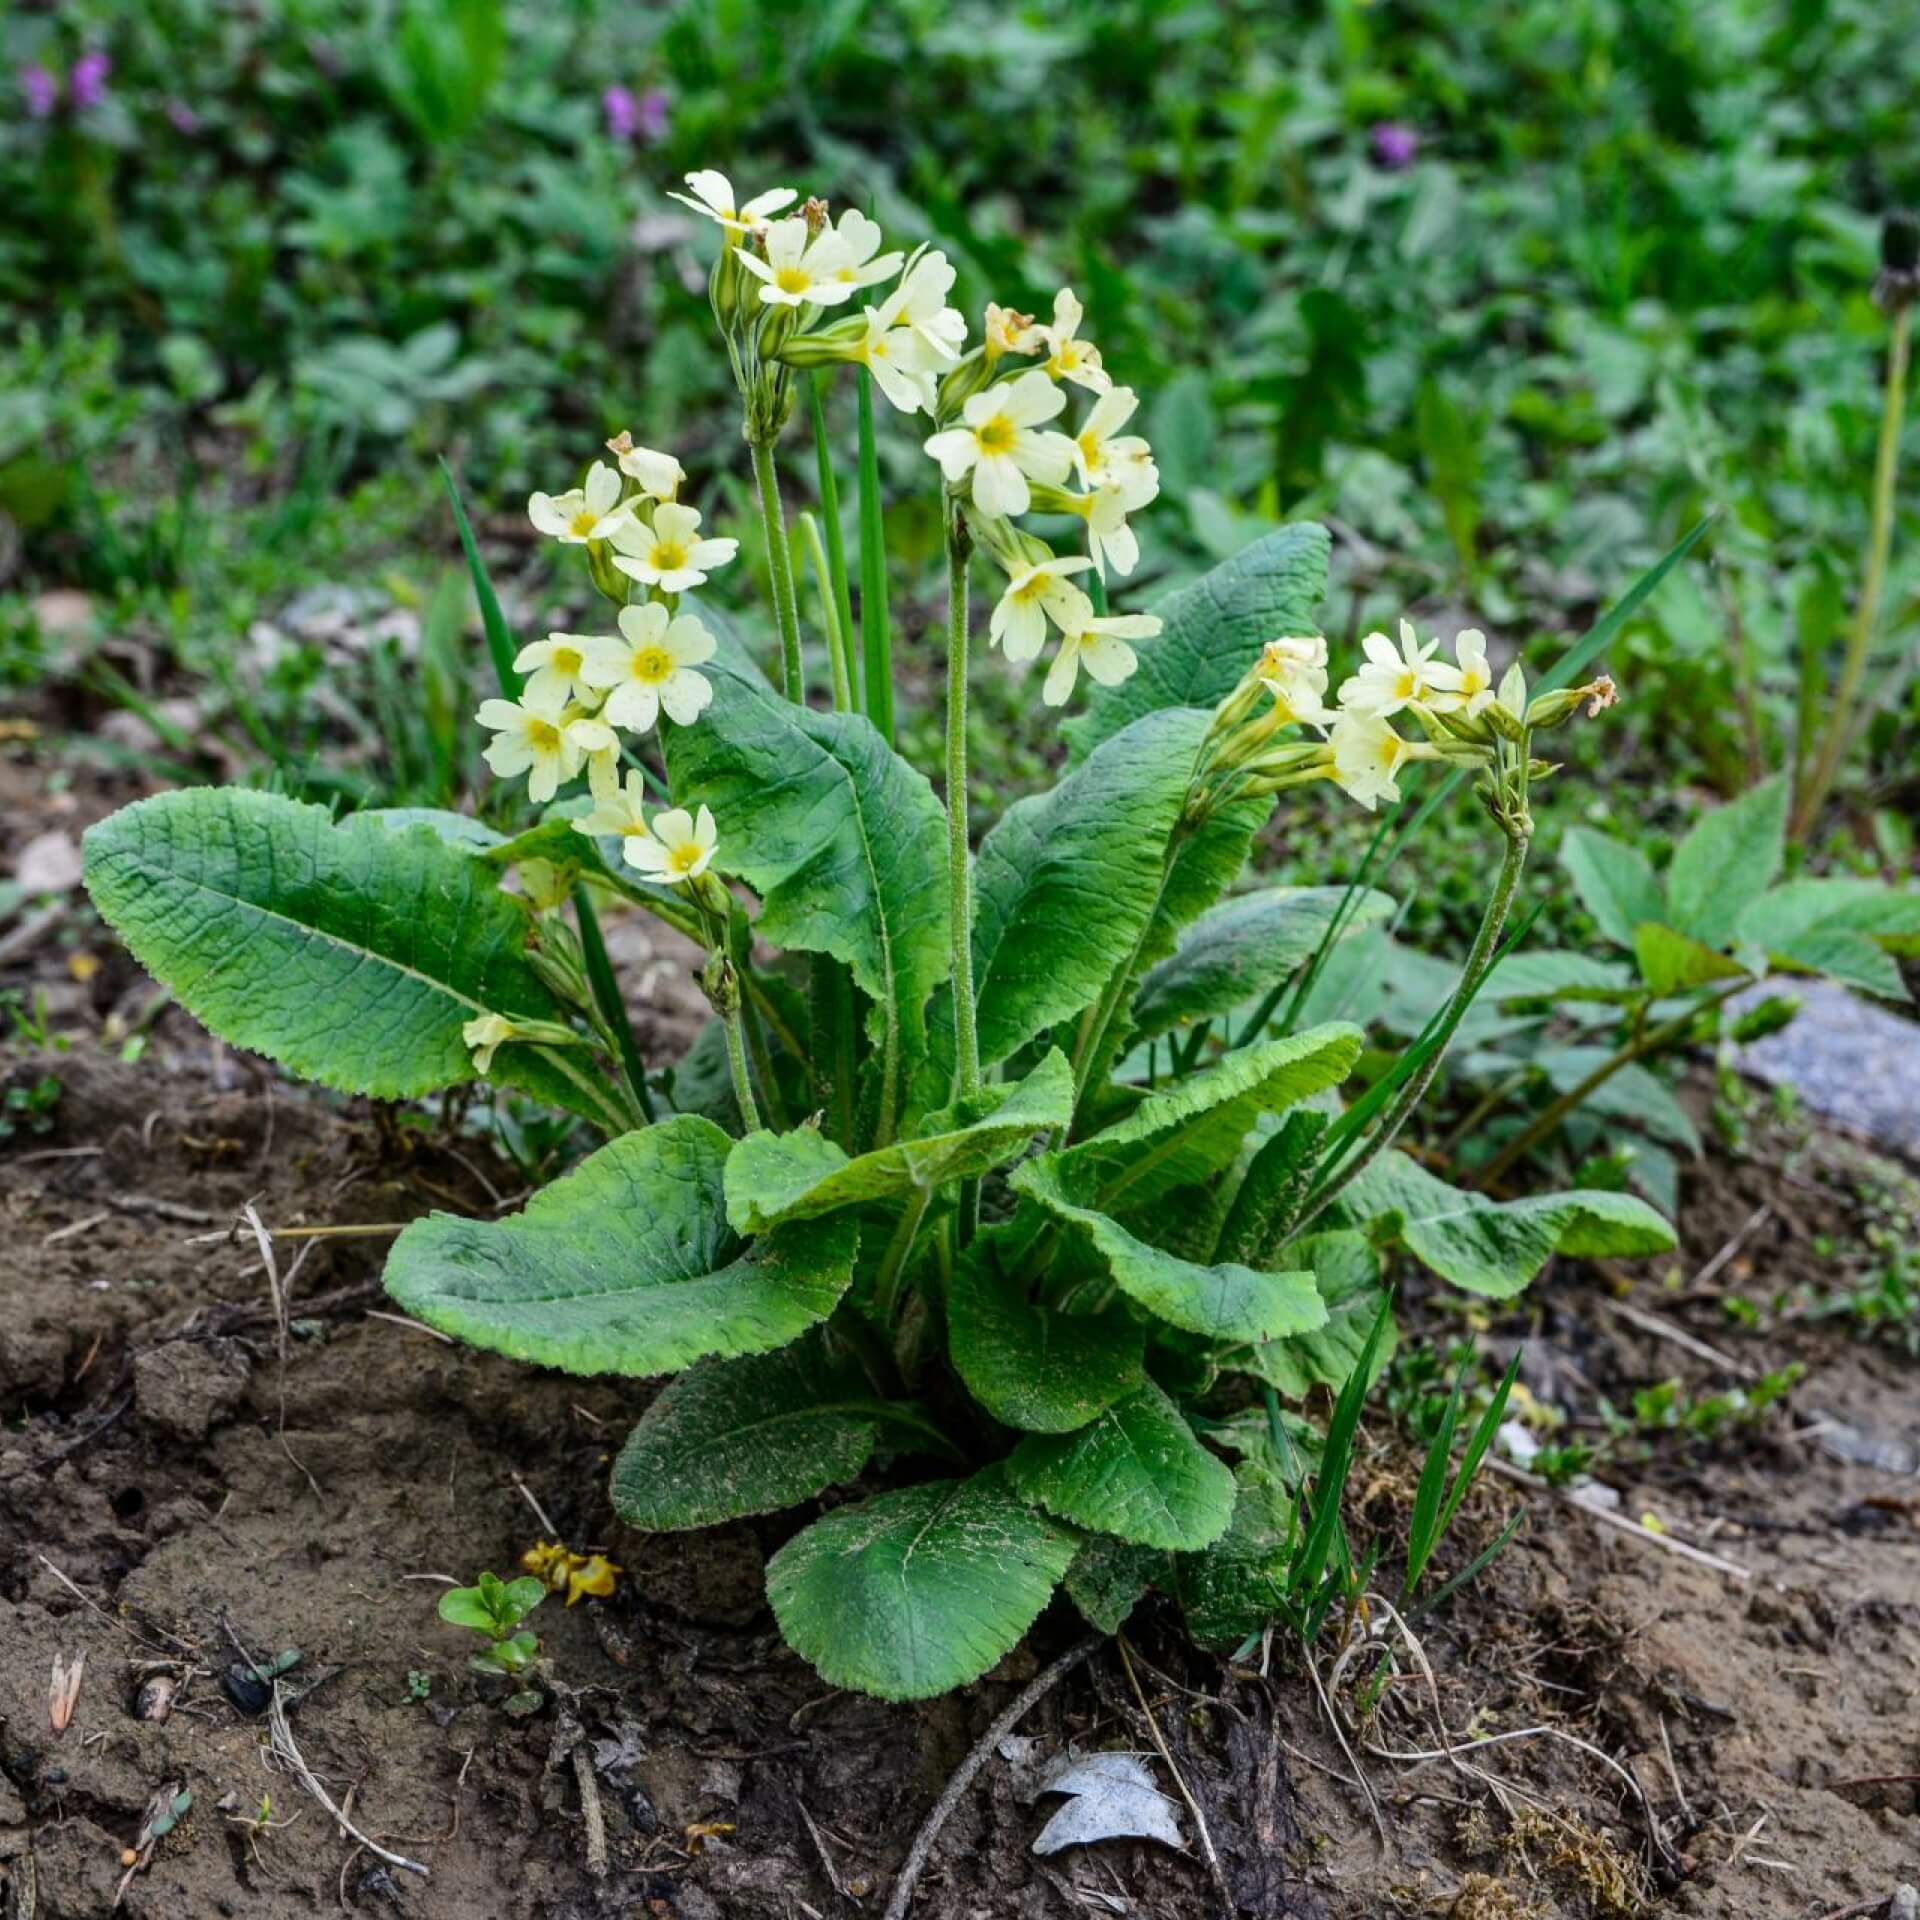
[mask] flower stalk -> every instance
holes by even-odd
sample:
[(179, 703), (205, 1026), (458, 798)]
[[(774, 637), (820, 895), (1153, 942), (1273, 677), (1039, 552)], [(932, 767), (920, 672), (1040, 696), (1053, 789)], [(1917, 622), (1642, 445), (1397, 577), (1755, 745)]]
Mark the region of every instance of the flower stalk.
[(949, 831), (949, 906), (958, 1093), (964, 1098), (979, 1094), (981, 1085), (971, 947), (972, 919), (967, 754), (970, 529), (963, 513), (950, 503), (946, 506), (948, 583), (946, 794)]
[(776, 618), (781, 642), (783, 690), (789, 700), (803, 704), (805, 699), (797, 601), (791, 556), (772, 443), (755, 437), (749, 443), (762, 518)]

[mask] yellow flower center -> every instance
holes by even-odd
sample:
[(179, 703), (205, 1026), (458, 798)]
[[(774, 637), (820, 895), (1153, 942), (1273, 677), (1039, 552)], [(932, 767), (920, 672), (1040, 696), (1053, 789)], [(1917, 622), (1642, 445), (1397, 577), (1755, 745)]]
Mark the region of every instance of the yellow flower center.
[(530, 744), (538, 751), (545, 753), (557, 751), (561, 743), (561, 736), (558, 728), (551, 722), (538, 718), (529, 720), (527, 727), (527, 737)]
[(1397, 698), (1404, 700), (1414, 700), (1421, 692), (1421, 682), (1418, 674), (1411, 670), (1401, 670), (1395, 682), (1395, 693)]
[(808, 291), (813, 283), (812, 277), (804, 268), (797, 266), (784, 266), (777, 270), (774, 277), (774, 284), (780, 291), (790, 294), (803, 294)]
[(1011, 597), (1019, 604), (1030, 604), (1040, 599), (1048, 585), (1050, 576), (1037, 572), (1011, 589)]
[(1104, 463), (1098, 436), (1091, 428), (1077, 436), (1076, 443), (1086, 466), (1091, 471), (1097, 469)]
[(668, 858), (669, 866), (675, 873), (684, 877), (690, 874), (699, 863), (704, 850), (697, 842), (689, 840), (671, 849)]
[(688, 563), (687, 547), (681, 542), (664, 541), (655, 543), (650, 556), (651, 563), (661, 574), (684, 569)]
[(976, 440), (981, 455), (994, 456), (1008, 454), (1015, 444), (1016, 430), (1012, 422), (1003, 414), (998, 414), (982, 424), (976, 431)]
[(558, 672), (569, 677), (577, 676), (583, 666), (583, 658), (578, 650), (565, 647), (556, 647), (552, 653), (551, 664)]
[(582, 507), (573, 514), (569, 522), (570, 531), (579, 537), (589, 537), (598, 523), (598, 515), (590, 508)]
[(674, 662), (671, 654), (662, 646), (654, 645), (641, 648), (634, 653), (631, 663), (631, 672), (634, 679), (647, 684), (660, 684), (670, 676), (674, 669)]

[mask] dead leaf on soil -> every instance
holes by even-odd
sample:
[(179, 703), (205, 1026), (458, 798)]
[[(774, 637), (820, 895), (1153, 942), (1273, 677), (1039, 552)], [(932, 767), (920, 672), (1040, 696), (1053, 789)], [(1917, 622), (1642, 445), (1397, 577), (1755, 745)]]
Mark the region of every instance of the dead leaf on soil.
[(20, 853), (14, 876), (17, 884), (27, 894), (65, 893), (78, 886), (82, 876), (82, 861), (77, 841), (63, 829), (53, 828), (30, 839)]
[(1032, 1852), (1045, 1857), (1070, 1846), (1117, 1838), (1149, 1839), (1182, 1851), (1186, 1844), (1172, 1802), (1158, 1791), (1148, 1768), (1139, 1755), (1117, 1752), (1076, 1755), (1069, 1752), (1050, 1772), (1040, 1791), (1070, 1796), (1066, 1804), (1056, 1812), (1034, 1842)]
[(86, 1662), (86, 1652), (82, 1649), (71, 1655), (56, 1653), (52, 1660), (49, 1695), (49, 1721), (52, 1732), (57, 1735), (64, 1732), (70, 1724), (76, 1709)]

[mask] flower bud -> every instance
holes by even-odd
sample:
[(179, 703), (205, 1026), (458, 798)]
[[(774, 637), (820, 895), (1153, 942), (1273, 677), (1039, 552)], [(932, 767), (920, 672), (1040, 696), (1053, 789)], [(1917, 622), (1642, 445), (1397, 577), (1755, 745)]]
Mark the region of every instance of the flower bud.
[(976, 347), (967, 353), (940, 381), (936, 394), (935, 422), (937, 426), (947, 425), (959, 417), (966, 401), (988, 384), (992, 373), (992, 363), (983, 349)]
[(860, 346), (865, 337), (866, 324), (863, 318), (855, 316), (794, 335), (778, 345), (775, 355), (782, 364), (803, 369), (861, 362)]
[(732, 339), (738, 331), (749, 292), (746, 283), (747, 278), (736, 257), (734, 245), (729, 235), (716, 260), (709, 279), (709, 296), (712, 309), (723, 336)]
[(1617, 689), (1611, 677), (1603, 674), (1583, 686), (1555, 691), (1536, 698), (1526, 710), (1525, 723), (1531, 729), (1552, 728), (1565, 723), (1585, 703), (1589, 718), (1597, 717), (1600, 712), (1616, 703)]
[(724, 950), (716, 949), (710, 956), (701, 973), (701, 986), (715, 1012), (724, 1018), (736, 1012), (740, 1005), (740, 988), (736, 970)]
[(1802, 1002), (1797, 996), (1774, 994), (1740, 1015), (1730, 1026), (1730, 1036), (1736, 1043), (1745, 1044), (1779, 1031), (1788, 1026), (1801, 1010)]
[(1881, 235), (1881, 267), (1874, 286), (1874, 297), (1883, 310), (1892, 313), (1910, 305), (1920, 294), (1920, 218), (1905, 210), (1896, 210), (1885, 217)]
[(829, 203), (822, 197), (810, 196), (803, 205), (802, 212), (810, 237), (818, 235), (829, 222)]
[(595, 588), (616, 606), (624, 606), (628, 599), (630, 580), (613, 564), (613, 552), (609, 541), (591, 539), (586, 546), (589, 574)]

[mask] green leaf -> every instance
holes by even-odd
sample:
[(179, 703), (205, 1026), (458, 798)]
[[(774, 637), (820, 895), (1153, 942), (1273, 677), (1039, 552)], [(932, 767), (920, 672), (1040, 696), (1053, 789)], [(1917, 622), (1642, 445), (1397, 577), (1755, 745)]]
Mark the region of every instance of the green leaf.
[[(1177, 951), (1146, 974), (1133, 1004), (1133, 1023), (1140, 1037), (1151, 1039), (1185, 1023), (1226, 1013), (1285, 981), (1315, 953), (1349, 891), (1341, 887), (1273, 887), (1228, 899), (1198, 917), (1180, 940)], [(1352, 932), (1386, 920), (1395, 908), (1391, 897), (1376, 890), (1362, 889), (1342, 925)]]
[(883, 1425), (900, 1445), (926, 1446), (925, 1420), (916, 1410), (880, 1400), (856, 1364), (828, 1354), (814, 1334), (774, 1352), (699, 1363), (664, 1388), (645, 1411), (616, 1460), (611, 1479), (612, 1502), (623, 1520), (642, 1529), (665, 1531), (704, 1527), (792, 1506), (857, 1475), (869, 1460)]
[(1024, 1431), (1054, 1433), (1078, 1429), (1142, 1383), (1143, 1330), (1119, 1311), (1087, 1316), (1030, 1305), (1022, 1281), (1001, 1270), (998, 1235), (983, 1235), (956, 1266), (946, 1306), (952, 1361), (971, 1394), (997, 1420)]
[[(484, 1014), (558, 1022), (564, 1013), (526, 961), (526, 912), (498, 888), (493, 871), (421, 823), (396, 832), (377, 819), (355, 816), (335, 825), (326, 809), (255, 791), (203, 788), (164, 793), (124, 808), (85, 835), (86, 880), (95, 905), (143, 965), (215, 1034), (339, 1091), (405, 1099), (475, 1078), (462, 1025)], [(509, 1044), (496, 1056), (492, 1077), (608, 1124), (589, 1060)]]
[(1667, 910), (1658, 879), (1639, 849), (1588, 828), (1569, 828), (1562, 843), (1561, 860), (1581, 901), (1604, 937), (1622, 947), (1632, 947), (1635, 928), (1644, 921), (1664, 920)]
[[(1324, 1325), (1313, 1331), (1256, 1346), (1228, 1361), (1292, 1398), (1304, 1398), (1316, 1384), (1340, 1391), (1362, 1354), (1386, 1298), (1377, 1252), (1363, 1234), (1345, 1229), (1307, 1235), (1286, 1248), (1286, 1258), (1311, 1271), (1328, 1316)], [(1390, 1320), (1375, 1358), (1375, 1377), (1390, 1359), (1396, 1343), (1396, 1330)]]
[(1554, 950), (1514, 951), (1495, 965), (1482, 991), (1481, 1000), (1490, 1005), (1522, 1000), (1597, 1001), (1614, 1002), (1630, 998), (1637, 992), (1631, 972), (1624, 966), (1585, 954)]
[(1316, 611), (1325, 593), (1329, 544), (1325, 528), (1303, 521), (1283, 527), (1248, 546), (1193, 583), (1164, 598), (1154, 609), (1165, 623), (1159, 637), (1141, 649), (1138, 671), (1118, 686), (1095, 688), (1085, 712), (1062, 727), (1076, 762), (1144, 714), (1167, 707), (1214, 707), (1238, 682), (1266, 640), (1278, 634), (1317, 631)]
[(850, 1217), (793, 1225), (747, 1245), (731, 1231), (724, 1210), (723, 1173), (732, 1141), (708, 1120), (684, 1114), (616, 1139), (534, 1196), (521, 1215), (493, 1222), (435, 1213), (409, 1226), (392, 1248), (384, 1276), (387, 1289), (410, 1314), (469, 1343), (571, 1372), (649, 1375), (678, 1370), (707, 1355), (755, 1354), (783, 1346), (829, 1314), (851, 1281), (858, 1229)]
[(1658, 998), (1718, 980), (1743, 977), (1746, 970), (1733, 960), (1658, 921), (1642, 922), (1634, 931), (1633, 947), (1644, 983)]
[[(1702, 1147), (1697, 1127), (1671, 1089), (1644, 1066), (1635, 1063), (1616, 1070), (1609, 1079), (1589, 1093), (1581, 1105), (1585, 1111), (1628, 1123), (1656, 1139), (1667, 1140), (1697, 1155)], [(1568, 1093), (1614, 1056), (1606, 1047), (1569, 1046), (1542, 1052), (1536, 1061), (1556, 1093)]]
[(1059, 1051), (1050, 1051), (1023, 1082), (989, 1087), (975, 1102), (928, 1117), (917, 1137), (850, 1159), (839, 1147), (810, 1127), (779, 1135), (761, 1131), (738, 1143), (727, 1164), (726, 1183), (729, 1217), (738, 1232), (760, 1232), (784, 1222), (821, 1216), (845, 1207), (888, 1200), (982, 1174), (1014, 1155), (1037, 1133), (1071, 1124), (1074, 1082), (1070, 1065)]
[(439, 1617), (449, 1624), (489, 1634), (495, 1628), (495, 1614), (478, 1587), (449, 1589), (441, 1594), (437, 1608)]
[(1024, 1163), (1014, 1174), (1013, 1186), (1055, 1216), (1078, 1229), (1122, 1291), (1170, 1324), (1219, 1339), (1255, 1342), (1313, 1330), (1324, 1323), (1326, 1312), (1309, 1272), (1264, 1273), (1229, 1261), (1204, 1266), (1148, 1245), (1099, 1209), (1077, 1203), (1062, 1183), (1060, 1156), (1044, 1156)]
[(705, 667), (716, 695), (695, 726), (670, 728), (665, 749), (676, 797), (710, 806), (720, 829), (716, 864), (745, 881), (762, 899), (757, 935), (785, 949), (827, 953), (846, 963), (870, 1000), (869, 1031), (877, 1046), (897, 1020), (902, 1071), (908, 1071), (924, 1050), (926, 1001), (949, 965), (945, 816), (926, 779), (890, 750), (870, 722), (857, 715), (814, 712), (772, 693), (754, 672), (724, 650)]
[(767, 1565), (767, 1592), (781, 1632), (830, 1685), (852, 1688), (891, 1700), (927, 1698), (966, 1684), (990, 1669), (1019, 1642), (1070, 1565), (1078, 1545), (1070, 1533), (1017, 1497), (997, 1464), (965, 1481), (932, 1482), (884, 1495), (825, 1515), (785, 1545)]
[(1231, 1471), (1201, 1445), (1169, 1397), (1150, 1381), (1133, 1394), (1113, 1404), (1087, 1425), (1068, 1435), (1028, 1435), (1006, 1460), (1007, 1475), (1018, 1491), (1065, 1521), (1148, 1547), (1197, 1551), (1221, 1535), (1230, 1521), (1235, 1491)]
[(1165, 1561), (1159, 1553), (1106, 1535), (1095, 1534), (1083, 1542), (1064, 1579), (1064, 1589), (1088, 1623), (1104, 1634), (1116, 1634), (1149, 1588), (1165, 1575)]
[(1123, 1212), (1143, 1207), (1179, 1187), (1198, 1184), (1233, 1162), (1255, 1120), (1338, 1084), (1346, 1077), (1364, 1042), (1360, 1028), (1332, 1022), (1301, 1033), (1238, 1048), (1212, 1065), (1144, 1099), (1126, 1118), (1079, 1144), (1043, 1157), (1059, 1167), (1064, 1190), (1108, 1212)]
[(1410, 1252), (1437, 1274), (1465, 1290), (1501, 1300), (1519, 1294), (1555, 1251), (1578, 1257), (1633, 1257), (1672, 1250), (1676, 1243), (1672, 1227), (1644, 1202), (1623, 1193), (1581, 1190), (1498, 1203), (1448, 1185), (1402, 1153), (1391, 1150), (1374, 1161), (1341, 1193), (1341, 1206), (1359, 1226), (1398, 1216), (1394, 1231)]
[(1288, 1555), (1286, 1513), (1289, 1496), (1279, 1476), (1255, 1461), (1245, 1461), (1235, 1471), (1235, 1505), (1227, 1532), (1202, 1552), (1177, 1556), (1168, 1565), (1168, 1581), (1181, 1606), (1190, 1632), (1201, 1645), (1228, 1649), (1263, 1631), (1281, 1606)]
[(1761, 947), (1772, 962), (1790, 971), (1820, 973), (1888, 999), (1908, 998), (1900, 970), (1890, 956), (1920, 950), (1920, 894), (1893, 891), (1875, 880), (1837, 877), (1791, 881), (1767, 892), (1744, 912), (1736, 931), (1740, 940)]
[[(974, 863), (973, 955), (982, 1063), (992, 1066), (1042, 1032), (1089, 1007), (1137, 948), (1155, 911), (1169, 839), (1181, 815), (1195, 758), (1210, 721), (1205, 712), (1177, 709), (1148, 715), (1099, 747), (1085, 764), (1047, 790), (1014, 803), (984, 838)], [(951, 1015), (934, 1021), (936, 1055)]]
[(1730, 939), (1742, 915), (1774, 882), (1783, 857), (1789, 794), (1785, 775), (1771, 779), (1702, 819), (1678, 845), (1667, 874), (1668, 914), (1651, 916), (1666, 920), (1709, 947), (1720, 947)]
[(505, 836), (484, 822), (453, 810), (430, 807), (395, 806), (360, 810), (353, 818), (377, 823), (390, 831), (401, 832), (414, 825), (426, 825), (450, 845), (472, 851), (484, 851), (504, 844)]

